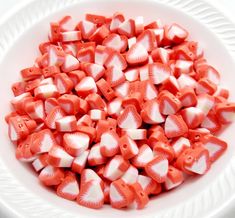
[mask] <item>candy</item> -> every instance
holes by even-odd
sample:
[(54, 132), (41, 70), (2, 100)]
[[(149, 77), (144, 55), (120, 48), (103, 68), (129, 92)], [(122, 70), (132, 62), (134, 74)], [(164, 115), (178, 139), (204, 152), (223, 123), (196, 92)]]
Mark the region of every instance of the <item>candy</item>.
[(63, 72), (68, 72), (78, 69), (80, 65), (79, 61), (72, 55), (70, 54), (66, 54), (65, 56), (65, 60), (62, 66), (62, 68), (61, 66)]
[(62, 147), (56, 146), (54, 144), (48, 153), (48, 163), (53, 166), (56, 167), (71, 167), (72, 163), (74, 158), (67, 153)]
[(201, 109), (194, 107), (189, 107), (187, 108), (180, 111), (182, 112), (180, 112), (182, 116), (182, 117), (186, 123), (188, 127), (189, 128), (193, 129), (197, 127), (203, 122), (204, 118), (204, 114)]
[(63, 138), (65, 150), (70, 154), (76, 157), (77, 156), (81, 154), (86, 150), (88, 149), (89, 143), (89, 136), (83, 133), (79, 132), (74, 132), (76, 133), (68, 133), (64, 134)]
[(125, 58), (118, 52), (116, 51), (112, 51), (111, 53), (105, 62), (105, 67), (116, 67), (118, 69), (122, 70), (126, 69), (127, 65)]
[(210, 161), (214, 162), (216, 160), (221, 156), (226, 149), (227, 147), (227, 143), (224, 141), (214, 136), (210, 135), (206, 136), (202, 139), (203, 147), (204, 147), (208, 150), (209, 154)]
[(89, 151), (87, 150), (85, 151), (76, 157), (75, 158), (73, 161), (71, 168), (72, 171), (77, 173), (81, 174), (81, 173), (85, 167), (89, 153)]
[(81, 40), (81, 32), (79, 31), (65, 31), (67, 32), (62, 32), (60, 36), (61, 37), (61, 41), (64, 42), (70, 42), (77, 41)]
[(68, 74), (62, 73), (58, 74), (56, 74), (54, 78), (54, 82), (57, 87), (57, 89), (61, 95), (62, 94), (69, 93), (73, 88), (73, 83), (71, 79), (66, 75)]
[(144, 191), (145, 193), (149, 194), (153, 193), (154, 190), (159, 186), (160, 186), (160, 184), (155, 182), (152, 178), (144, 175), (138, 175), (137, 179), (137, 183), (140, 184), (140, 185)]
[(131, 159), (132, 164), (136, 167), (140, 168), (144, 168), (147, 163), (151, 161), (154, 157), (152, 149), (146, 144), (143, 144), (140, 148), (139, 146), (139, 150), (137, 155)]
[(149, 65), (149, 78), (152, 83), (156, 85), (160, 84), (167, 80), (169, 77), (171, 73), (171, 71), (170, 67), (161, 63), (156, 63), (158, 62), (150, 64)]
[(79, 62), (83, 63), (92, 62), (90, 63), (94, 62), (95, 54), (95, 50), (93, 46), (89, 46), (85, 47), (83, 49), (83, 47), (79, 50), (78, 51), (76, 56)]
[(41, 69), (36, 67), (29, 67), (31, 68), (26, 68), (22, 70), (21, 71), (21, 75), (24, 80), (27, 81), (35, 79), (41, 76), (42, 74)]
[(219, 103), (221, 104), (217, 104), (215, 108), (216, 113), (216, 117), (217, 117), (221, 124), (227, 124), (233, 121), (234, 120), (235, 104), (233, 103)]
[(145, 47), (145, 48), (148, 52), (153, 50), (156, 46), (157, 45), (156, 43), (156, 39), (153, 31), (149, 29), (148, 30), (144, 30), (137, 38), (137, 43), (139, 43)]
[(64, 111), (58, 106), (55, 107), (51, 110), (49, 114), (48, 113), (45, 119), (45, 123), (48, 127), (52, 129), (56, 129), (56, 121), (64, 117), (65, 115)]
[(129, 136), (131, 139), (136, 140), (143, 140), (147, 138), (147, 130), (145, 129), (124, 129), (123, 131), (122, 129), (122, 134)]
[(120, 128), (129, 129), (136, 129), (141, 126), (142, 120), (136, 109), (133, 105), (128, 105), (119, 116), (117, 119), (118, 125)]
[(183, 41), (187, 38), (188, 34), (188, 32), (180, 26), (177, 24), (173, 24), (171, 25), (167, 28), (166, 29), (166, 34), (165, 32), (167, 39), (168, 39), (176, 43), (179, 43)]
[(125, 77), (124, 74), (121, 69), (117, 68), (112, 66), (112, 67), (107, 68), (106, 73), (105, 71), (106, 77), (106, 79), (108, 83), (109, 83), (111, 87), (113, 87), (117, 86), (121, 84), (125, 81)]
[(56, 189), (57, 195), (63, 198), (70, 200), (74, 200), (76, 199), (78, 194), (79, 194), (79, 187), (75, 174), (74, 176), (68, 175), (70, 176), (66, 176), (64, 179)]
[(111, 183), (110, 188), (110, 202), (112, 206), (112, 207), (116, 208), (120, 208), (127, 207), (132, 201), (134, 196), (133, 193), (126, 183), (121, 179), (120, 179)]
[(101, 148), (99, 143), (96, 144), (91, 147), (88, 157), (88, 164), (91, 166), (95, 166), (103, 164), (107, 162), (107, 161), (106, 157), (102, 156), (101, 152)]
[(47, 162), (48, 158), (48, 154), (43, 154), (41, 155), (36, 159), (32, 162), (32, 165), (35, 170), (36, 171), (38, 172), (39, 171), (46, 167), (48, 164)]
[(71, 132), (76, 131), (77, 127), (77, 121), (75, 116), (66, 116), (60, 119), (56, 120), (56, 127), (57, 131), (64, 132)]
[(178, 115), (170, 115), (166, 118), (165, 127), (165, 133), (168, 138), (178, 137), (183, 135), (188, 132), (188, 128), (186, 124), (182, 118), (182, 116)]
[(59, 91), (56, 86), (57, 85), (50, 84), (46, 84), (48, 85), (44, 85), (38, 86), (38, 87), (34, 89), (34, 94), (36, 98), (44, 100), (48, 98), (53, 98), (53, 97), (57, 98), (60, 94), (59, 95)]
[(186, 148), (191, 147), (191, 144), (188, 138), (182, 137), (181, 137), (174, 139), (171, 143), (171, 145), (174, 150), (174, 152), (177, 158), (179, 156), (181, 152), (185, 150)]
[(134, 202), (136, 202), (137, 208), (137, 209), (141, 209), (145, 207), (149, 201), (148, 195), (143, 189), (139, 183), (135, 183), (130, 186), (132, 191), (134, 192)]
[(17, 116), (10, 118), (8, 124), (8, 133), (9, 137), (12, 142), (15, 142), (21, 139), (23, 139), (28, 136), (29, 132), (29, 130), (26, 125), (22, 118), (23, 117)]
[(96, 180), (91, 180), (83, 185), (83, 187), (81, 188), (79, 193), (77, 197), (77, 203), (81, 205), (86, 207), (91, 208), (97, 209), (102, 207), (104, 203), (104, 194), (99, 182), (95, 181)]
[(167, 158), (169, 162), (172, 162), (175, 157), (175, 153), (174, 150), (169, 144), (159, 141), (160, 142), (156, 142), (153, 147), (153, 151), (155, 155), (161, 155)]
[(97, 87), (95, 82), (93, 78), (91, 77), (86, 77), (84, 78), (79, 82), (75, 88), (76, 91), (79, 96), (85, 97), (90, 94), (92, 93), (96, 93), (97, 91)]
[(105, 71), (104, 67), (97, 64), (87, 63), (84, 66), (84, 70), (88, 76), (90, 76), (96, 81), (98, 80), (104, 75)]
[(166, 64), (169, 62), (169, 54), (167, 50), (168, 49), (162, 48), (157, 48), (155, 49), (151, 52), (151, 56), (153, 60), (153, 61), (157, 62), (155, 61), (160, 61), (161, 63)]
[(168, 171), (168, 160), (164, 157), (160, 155), (157, 155), (156, 157), (145, 165), (145, 170), (148, 176), (149, 176), (157, 182), (160, 183), (164, 182), (166, 179), (166, 178)]
[(109, 34), (110, 33), (108, 28), (104, 25), (100, 26), (102, 27), (97, 28), (95, 32), (91, 35), (89, 39), (90, 41), (94, 41), (98, 44), (102, 43), (102, 42)]
[(180, 185), (184, 180), (183, 174), (182, 171), (181, 171), (177, 169), (172, 166), (169, 166), (169, 170), (167, 176), (167, 177), (164, 184), (166, 189), (169, 190), (174, 188)]
[(61, 108), (68, 114), (74, 115), (78, 113), (80, 104), (80, 100), (79, 97), (76, 96), (71, 94), (65, 94), (58, 98), (58, 103)]
[(102, 78), (103, 79), (101, 79), (97, 82), (97, 86), (105, 98), (106, 99), (109, 101), (113, 99), (114, 97), (115, 99), (115, 93), (111, 87), (108, 83), (107, 81)]
[(124, 136), (120, 138), (120, 142), (118, 143), (120, 143), (119, 147), (120, 145), (120, 150), (122, 155), (124, 159), (129, 159), (137, 155), (139, 151), (138, 147), (134, 140), (129, 137), (130, 136), (125, 135)]
[(112, 130), (113, 131), (109, 131), (105, 132), (101, 135), (100, 144), (100, 151), (103, 156), (107, 157), (111, 157), (115, 155), (119, 152), (119, 137), (116, 132)]
[(135, 32), (135, 23), (133, 19), (128, 19), (130, 20), (126, 20), (119, 25), (118, 28), (118, 32), (120, 35), (124, 35), (129, 38), (132, 38), (130, 37), (134, 36)]
[(81, 32), (82, 38), (85, 39), (89, 39), (92, 34), (96, 31), (96, 24), (93, 23), (89, 21), (84, 20), (84, 21), (79, 22), (78, 26), (77, 27)]
[(59, 66), (63, 65), (63, 64), (65, 60), (65, 53), (61, 47), (59, 46), (52, 45), (49, 47), (48, 56), (48, 64), (46, 65), (50, 66), (54, 66), (54, 65), (59, 67)]
[(105, 63), (107, 59), (110, 54), (111, 50), (104, 46), (98, 45), (97, 45), (95, 49), (94, 58), (95, 60), (94, 61), (95, 63), (103, 66)]
[(79, 205), (95, 209), (101, 208), (105, 202), (114, 208), (143, 209), (152, 197), (180, 186), (188, 176), (205, 175), (210, 168), (226, 151), (228, 144), (218, 136), (220, 131), (234, 120), (235, 104), (229, 101), (229, 91), (220, 84), (220, 73), (206, 61), (202, 49), (196, 41), (191, 41), (188, 31), (178, 24), (163, 24), (160, 19), (145, 24), (143, 16), (126, 19), (122, 13), (116, 12), (111, 17), (95, 14), (86, 14), (85, 20), (75, 21), (68, 14), (58, 21), (50, 23), (48, 39), (39, 45), (40, 53), (33, 64), (20, 71), (22, 80), (13, 84), (11, 88), (14, 95), (11, 104), (13, 111), (5, 116), (5, 120), (8, 125), (8, 136), (16, 147), (15, 154), (17, 160), (30, 163), (44, 185), (48, 186), (59, 196), (67, 200), (76, 201)]
[(198, 147), (194, 149), (189, 148), (187, 149), (183, 152), (181, 154), (177, 159), (175, 164), (177, 168), (178, 168), (187, 173), (196, 174), (201, 174), (201, 175), (206, 173), (210, 167), (209, 153), (208, 150), (203, 147)]
[(117, 32), (118, 28), (119, 27), (121, 23), (123, 23), (125, 19), (123, 15), (124, 14), (122, 14), (118, 12), (117, 12), (113, 14), (112, 19), (110, 25), (110, 31), (113, 32)]
[(114, 34), (110, 34), (107, 38), (104, 39), (103, 44), (105, 46), (112, 49), (116, 50), (120, 52), (124, 52), (126, 50), (127, 46), (127, 38), (123, 35), (119, 36), (118, 34), (112, 33)]
[(130, 185), (136, 182), (137, 180), (138, 175), (138, 171), (137, 168), (133, 167), (135, 166), (130, 165), (126, 172), (124, 174), (121, 178), (126, 184)]
[(94, 170), (90, 169), (84, 169), (81, 174), (81, 178), (80, 183), (82, 188), (83, 186), (83, 185), (90, 181), (95, 181), (99, 182), (101, 186), (103, 186), (103, 182), (102, 180)]
[(64, 173), (62, 169), (54, 167), (49, 165), (42, 170), (39, 175), (39, 180), (44, 184), (47, 186), (51, 186), (58, 185), (60, 184), (64, 177)]
[(31, 151), (35, 154), (45, 153), (50, 151), (50, 150), (56, 143), (56, 141), (53, 134), (52, 133), (50, 129), (45, 129), (38, 132), (34, 134), (35, 139), (31, 145), (30, 146)]
[(135, 43), (137, 44), (133, 44), (128, 51), (126, 55), (126, 59), (128, 63), (128, 64), (133, 65), (141, 64), (145, 63), (148, 59), (148, 53), (146, 48), (140, 43)]
[(125, 172), (128, 168), (129, 166), (129, 162), (126, 160), (120, 155), (117, 155), (113, 157), (105, 167), (104, 172), (104, 177), (110, 180), (110, 181), (114, 181), (120, 178)]
[(162, 114), (166, 115), (175, 114), (181, 107), (181, 103), (174, 95), (169, 92), (164, 92), (159, 98), (159, 109)]

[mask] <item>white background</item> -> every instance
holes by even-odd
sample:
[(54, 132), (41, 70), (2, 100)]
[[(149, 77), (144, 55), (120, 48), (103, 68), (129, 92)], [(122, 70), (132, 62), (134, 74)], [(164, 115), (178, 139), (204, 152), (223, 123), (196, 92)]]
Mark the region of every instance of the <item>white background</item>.
[[(219, 10), (223, 12), (225, 15), (226, 16), (235, 23), (235, 1), (233, 0), (205, 0), (214, 6)], [(13, 8), (18, 5), (26, 2), (31, 0), (0, 0), (0, 20)], [(226, 208), (226, 210), (221, 213), (218, 218), (235, 218), (235, 199), (234, 202)], [(1, 211), (0, 212), (0, 218), (11, 218), (4, 213), (6, 212)]]

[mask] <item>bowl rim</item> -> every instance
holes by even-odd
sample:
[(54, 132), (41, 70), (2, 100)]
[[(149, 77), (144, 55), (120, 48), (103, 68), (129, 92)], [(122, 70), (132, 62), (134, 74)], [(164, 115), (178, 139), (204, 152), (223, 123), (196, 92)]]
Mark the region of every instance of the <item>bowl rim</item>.
[[(84, 0), (30, 0), (16, 7), (3, 17), (0, 23), (1, 30), (0, 35), (0, 63), (4, 56), (20, 35), (29, 28), (49, 14), (68, 6), (74, 5)], [(36, 217), (75, 217), (70, 213), (52, 205), (45, 204), (42, 199), (35, 197), (35, 194), (29, 192), (18, 182), (8, 170), (0, 158), (0, 170), (1, 174), (0, 181), (0, 208), (12, 217), (22, 217), (22, 214), (10, 205), (14, 205), (17, 200), (17, 205), (26, 214)], [(213, 217), (225, 208), (234, 197), (235, 185), (235, 158), (232, 158), (228, 165), (221, 174), (209, 187), (185, 204), (181, 204), (177, 207), (172, 208), (165, 214), (152, 215), (155, 217), (182, 217), (198, 217), (194, 208), (196, 204), (203, 205), (206, 200), (206, 205), (202, 209), (208, 214)], [(233, 60), (235, 56), (235, 24), (231, 21), (215, 8), (207, 2), (200, 0), (150, 0), (175, 8), (196, 19), (203, 24), (209, 29), (222, 41)], [(217, 200), (207, 201), (211, 195), (216, 196)], [(132, 2), (137, 0), (128, 0)]]

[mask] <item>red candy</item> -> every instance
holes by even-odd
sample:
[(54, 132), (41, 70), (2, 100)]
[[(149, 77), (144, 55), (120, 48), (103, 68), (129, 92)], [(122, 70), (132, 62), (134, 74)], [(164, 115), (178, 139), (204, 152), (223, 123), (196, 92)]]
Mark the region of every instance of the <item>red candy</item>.
[(122, 13), (116, 12), (111, 17), (95, 14), (86, 14), (85, 20), (73, 21), (72, 16), (64, 16), (57, 22), (51, 22), (47, 41), (42, 42), (39, 46), (39, 55), (33, 64), (19, 71), (23, 80), (14, 83), (11, 88), (14, 96), (11, 101), (12, 111), (5, 118), (8, 128), (9, 139), (16, 145), (15, 155), (18, 160), (31, 163), (41, 182), (52, 189), (59, 197), (76, 202), (80, 205), (95, 209), (101, 208), (105, 202), (114, 208), (129, 208), (141, 209), (146, 207), (151, 198), (181, 185), (187, 179), (187, 175), (205, 175), (210, 168), (226, 151), (228, 144), (219, 137), (220, 130), (233, 121), (235, 116), (235, 103), (229, 102), (229, 90), (220, 84), (220, 73), (204, 58), (204, 53), (196, 41), (191, 41), (188, 30), (176, 23), (163, 25), (160, 19), (145, 24), (143, 16), (126, 19)]
[(79, 194), (79, 186), (75, 175), (71, 174), (73, 175), (64, 176), (66, 177), (64, 179), (57, 188), (56, 191), (58, 196), (59, 196), (66, 199), (70, 200), (74, 200), (76, 199), (78, 194)]

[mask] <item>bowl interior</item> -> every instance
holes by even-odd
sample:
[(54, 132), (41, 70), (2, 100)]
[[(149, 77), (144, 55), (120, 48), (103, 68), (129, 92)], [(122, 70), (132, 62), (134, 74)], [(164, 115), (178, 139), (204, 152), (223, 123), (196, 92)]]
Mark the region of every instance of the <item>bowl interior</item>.
[(87, 0), (80, 0), (77, 4), (54, 13), (39, 22), (22, 34), (10, 49), (0, 64), (1, 77), (0, 84), (0, 97), (2, 104), (0, 108), (0, 113), (1, 119), (0, 126), (2, 130), (0, 133), (1, 143), (0, 149), (1, 159), (17, 180), (31, 192), (35, 193), (38, 198), (43, 198), (46, 203), (55, 205), (58, 207), (75, 214), (79, 214), (82, 217), (101, 217), (106, 216), (119, 217), (128, 213), (129, 218), (136, 217), (151, 217), (155, 214), (159, 214), (173, 207), (176, 207), (194, 197), (208, 187), (224, 169), (229, 163), (235, 150), (233, 143), (233, 139), (234, 123), (223, 131), (221, 137), (227, 141), (229, 145), (228, 149), (224, 155), (213, 166), (207, 175), (188, 180), (180, 187), (167, 193), (161, 195), (152, 200), (146, 208), (140, 211), (130, 210), (115, 210), (107, 206), (100, 210), (96, 211), (81, 207), (75, 203), (67, 201), (56, 196), (53, 192), (49, 191), (39, 183), (36, 173), (26, 164), (22, 164), (15, 159), (14, 150), (14, 146), (9, 142), (7, 134), (7, 126), (4, 121), (4, 116), (9, 112), (10, 108), (9, 100), (13, 97), (10, 89), (12, 83), (20, 79), (19, 73), (20, 69), (31, 65), (39, 53), (37, 48), (39, 43), (47, 40), (47, 35), (49, 28), (49, 22), (57, 20), (64, 15), (72, 15), (74, 19), (78, 20), (84, 18), (84, 14), (88, 12), (109, 15), (117, 11), (121, 11), (128, 17), (134, 17), (138, 15), (143, 15), (146, 23), (155, 19), (161, 18), (165, 24), (175, 22), (180, 24), (190, 32), (190, 37), (199, 43), (204, 50), (209, 63), (221, 72), (222, 82), (231, 92), (231, 99), (234, 99), (235, 88), (234, 84), (235, 78), (230, 76), (230, 72), (235, 71), (235, 67), (233, 61), (226, 50), (224, 46), (218, 38), (203, 25), (196, 20), (181, 12), (171, 7), (152, 1), (134, 1), (116, 0), (112, 1), (104, 0), (95, 1)]

